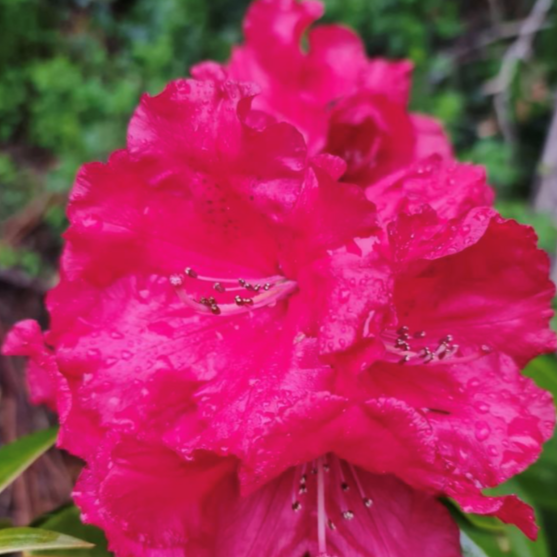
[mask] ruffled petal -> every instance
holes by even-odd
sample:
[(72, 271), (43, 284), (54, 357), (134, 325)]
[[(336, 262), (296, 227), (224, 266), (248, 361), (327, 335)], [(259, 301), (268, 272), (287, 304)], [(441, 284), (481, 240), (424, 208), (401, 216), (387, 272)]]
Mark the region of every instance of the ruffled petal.
[(460, 500), (468, 497), (479, 502), (473, 512), (493, 514), (494, 510), (481, 506), (481, 489), (498, 485), (523, 470), (538, 458), (543, 443), (551, 437), (555, 422), (555, 412), (551, 395), (536, 386), (531, 380), (521, 376), (516, 365), (510, 357), (492, 354), (464, 364), (402, 366), (395, 364), (376, 364), (370, 368), (362, 382), (351, 387), (370, 396), (385, 395), (404, 402), (422, 415), (426, 420), (431, 431), (431, 442), (435, 447), (439, 458), (434, 469), (427, 470), (427, 465), (421, 467), (422, 477), (412, 478), (404, 473), (400, 476), (415, 485), (416, 479)]
[(85, 457), (95, 449), (102, 437), (102, 433), (98, 425), (98, 420), (96, 416), (78, 406), (74, 398), (74, 392), (76, 385), (74, 378), (66, 376), (61, 372), (55, 351), (51, 342), (51, 331), (43, 334), (39, 326), (35, 321), (27, 320), (17, 324), (7, 336), (3, 349), (3, 353), (28, 357), (27, 378), (32, 401), (37, 404), (44, 403), (57, 413), (61, 427), (56, 444), (81, 457)]
[(457, 221), (441, 224), (428, 212), (400, 218), (391, 229), (391, 238), (394, 252), (400, 263), (394, 286), (394, 301), (400, 324), (408, 327), (413, 331), (425, 331), (428, 337), (418, 343), (421, 346), (433, 341), (432, 349), (436, 349), (440, 339), (450, 335), (463, 356), (496, 350), (512, 356), (521, 366), (540, 353), (553, 351), (555, 347), (555, 335), (549, 330), (549, 321), (552, 315), (550, 304), (556, 289), (549, 279), (549, 264), (547, 255), (536, 247), (537, 237), (532, 229), (512, 221), (506, 221), (489, 210), (476, 209)]
[[(313, 322), (319, 325), (319, 329), (311, 331), (319, 340), (320, 354), (327, 355), (342, 352), (384, 327), (390, 316), (390, 293), (392, 287), (390, 269), (374, 252), (365, 257), (352, 253), (340, 252), (331, 257), (318, 260), (300, 277), (300, 286), (307, 292), (306, 301), (306, 315), (313, 315)], [(314, 287), (319, 284), (319, 288)]]
[[(271, 335), (276, 335), (285, 309), (283, 305), (259, 310), (230, 318), (212, 315), (204, 316), (185, 307), (166, 278), (130, 276), (116, 281), (109, 287), (98, 289), (81, 287), (83, 295), (75, 315), (67, 315), (77, 309), (68, 304), (56, 307), (57, 322), (52, 337), (56, 342), (57, 359), (61, 371), (70, 381), (77, 411), (95, 414), (99, 429), (131, 433), (157, 439), (173, 420), (194, 410), (195, 406), (191, 399), (193, 392), (206, 382), (217, 379), (222, 373), (257, 372), (257, 350), (266, 355), (269, 349), (264, 340)], [(55, 292), (57, 299), (70, 295), (73, 285), (64, 280)]]
[[(369, 186), (366, 190), (366, 197), (375, 204), (381, 221), (386, 224), (395, 219), (402, 213), (417, 213), (426, 205), (432, 208), (437, 216), (431, 220), (443, 222), (463, 216), (476, 207), (488, 207), (492, 205), (494, 197), (493, 190), (487, 185), (485, 170), (481, 167), (445, 161), (439, 156), (432, 156), (424, 159), (408, 168), (403, 169), (390, 175), (382, 180)], [(428, 225), (427, 220), (417, 223), (423, 236), (424, 226)]]
[(25, 356), (29, 358), (27, 369), (27, 380), (31, 401), (35, 404), (44, 404), (53, 410), (64, 413), (65, 401), (65, 388), (62, 376), (60, 376), (55, 359), (51, 351), (46, 347), (41, 329), (37, 322), (32, 320), (26, 320), (18, 323), (8, 334), (2, 347), (2, 354), (13, 356)]
[(112, 436), (99, 446), (95, 458), (90, 459), (75, 488), (73, 496), (81, 511), (84, 522), (94, 524), (104, 529), (110, 542), (110, 548), (120, 557), (183, 557), (192, 555), (210, 557), (211, 553), (203, 549), (211, 544), (216, 531), (215, 516), (224, 502), (235, 497), (234, 460), (222, 458), (209, 454), (199, 453), (188, 463), (168, 450), (157, 445), (141, 443), (129, 438), (122, 439)]
[(444, 159), (449, 160), (453, 158), (453, 149), (449, 138), (442, 124), (436, 118), (421, 114), (413, 114), (411, 118), (415, 131), (417, 139), (414, 155), (416, 160), (428, 157), (432, 155), (438, 155)]
[[(182, 174), (182, 180), (195, 181), (188, 187), (194, 197), (204, 196), (208, 187), (207, 174), (221, 197), (238, 196), (248, 204), (277, 217), (292, 207), (302, 186), (306, 164), (306, 147), (300, 134), (292, 125), (264, 123), (263, 128), (254, 126), (250, 118), (252, 97), (256, 93), (252, 85), (238, 82), (217, 82), (186, 80), (177, 80), (170, 83), (161, 94), (153, 97), (144, 95), (128, 129), (128, 149), (135, 155), (144, 155), (156, 160), (155, 166), (160, 169), (158, 179), (164, 180), (170, 174)], [(200, 174), (206, 176), (206, 181), (195, 186)]]
[[(261, 88), (254, 100), (253, 107), (277, 120), (292, 123), (304, 136), (310, 153), (329, 152), (343, 157), (348, 164), (345, 180), (365, 185), (421, 157), (434, 153), (449, 157), (452, 150), (440, 125), (427, 117), (409, 115), (407, 111), (412, 64), (406, 61), (392, 62), (381, 59), (368, 59), (362, 41), (352, 30), (336, 25), (323, 25), (307, 29), (322, 13), (322, 4), (308, 0), (257, 0), (249, 9), (244, 25), (245, 43), (235, 48), (227, 66), (205, 62), (192, 69), (195, 78), (219, 82), (232, 79), (255, 83)], [(307, 30), (307, 51), (302, 46), (302, 37)]]
[(361, 184), (369, 184), (390, 173), (411, 163), (415, 158), (417, 136), (405, 106), (397, 104), (388, 95), (363, 91), (334, 103), (329, 120), (329, 129), (324, 150), (341, 157), (347, 162), (348, 169), (344, 179)]
[(514, 495), (495, 497), (488, 497), (482, 496), (479, 494), (460, 494), (455, 497), (465, 512), (482, 514), (495, 516), (505, 523), (515, 525), (527, 535), (532, 540), (536, 540), (539, 527), (535, 523), (535, 514), (533, 509)]

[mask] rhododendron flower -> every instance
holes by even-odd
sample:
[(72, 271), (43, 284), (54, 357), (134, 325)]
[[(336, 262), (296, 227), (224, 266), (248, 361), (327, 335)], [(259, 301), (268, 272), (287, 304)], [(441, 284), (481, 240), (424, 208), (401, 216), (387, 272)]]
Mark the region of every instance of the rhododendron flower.
[(245, 44), (234, 48), (230, 61), (224, 66), (207, 61), (193, 68), (194, 77), (220, 80), (228, 78), (257, 83), (262, 88), (254, 103), (254, 108), (281, 121), (291, 122), (303, 133), (311, 153), (326, 152), (341, 156), (348, 165), (344, 180), (365, 184), (435, 152), (450, 158), (451, 148), (440, 125), (430, 117), (410, 114), (407, 107), (410, 88), (411, 65), (408, 61), (392, 62), (381, 59), (368, 59), (362, 41), (352, 30), (338, 25), (320, 25), (307, 32), (307, 50), (301, 45), (309, 26), (323, 14), (322, 3), (311, 0), (257, 0), (250, 8), (244, 23)]
[[(491, 207), (492, 193), (481, 170), (450, 161), (441, 154), (425, 157), (374, 182), (348, 183), (363, 167), (344, 172), (355, 161), (320, 152), (328, 146), (301, 123), (301, 132), (269, 108), (268, 92), (258, 101), (255, 85), (227, 80), (222, 73), (217, 79), (177, 80), (156, 97), (145, 96), (130, 124), (127, 149), (114, 153), (107, 164), (87, 164), (79, 173), (68, 207), (69, 221), (59, 285), (49, 294), (50, 330), (43, 334), (35, 322), (23, 321), (9, 335), (3, 351), (29, 357), (32, 395), (58, 409), (61, 425), (60, 445), (87, 461), (74, 495), (87, 520), (104, 528), (118, 557), (303, 556), (459, 556), (458, 531), (437, 498), (450, 495), (467, 511), (495, 515), (535, 536), (532, 510), (514, 497), (485, 498), (481, 490), (499, 484), (532, 463), (555, 425), (551, 396), (520, 375), (520, 368), (535, 355), (556, 348), (548, 325), (553, 287), (548, 278), (548, 262), (531, 229), (501, 218)], [(250, 17), (266, 18), (267, 9), (285, 8), (275, 30), (306, 61), (321, 48), (299, 53), (300, 32), (315, 15), (315, 3), (257, 2)], [(310, 44), (331, 46), (331, 61), (339, 55), (330, 36), (354, 43), (348, 31), (327, 27), (310, 35)], [(364, 59), (358, 72), (373, 72), (374, 64)], [(207, 65), (198, 72), (218, 76), (217, 68)]]
[[(250, 112), (251, 90), (241, 84), (176, 81), (158, 97), (144, 99), (130, 127), (129, 151), (116, 153), (106, 165), (87, 165), (78, 177), (69, 208), (70, 222), (60, 284), (49, 295), (51, 327), (44, 340), (35, 322), (22, 322), (10, 335), (3, 350), (30, 356), (34, 370), (44, 370), (45, 399), (58, 408), (62, 426), (60, 444), (86, 460), (88, 466), (75, 493), (86, 519), (104, 527), (118, 555), (183, 555), (250, 554), (242, 521), (255, 522), (250, 544), (272, 556), (298, 549), (315, 553), (383, 550), (402, 557), (409, 550), (425, 556), (438, 548), (446, 555), (459, 555), (456, 528), (433, 494), (419, 493), (392, 477), (373, 476), (318, 445), (304, 457), (307, 465), (288, 464), (287, 469), (239, 496), (238, 469), (242, 462), (234, 455), (233, 439), (223, 428), (218, 450), (204, 450), (204, 439), (188, 454), (182, 441), (187, 427), (191, 444), (205, 429), (212, 408), (204, 388), (260, 393), (254, 403), (261, 410), (275, 403), (257, 384), (259, 378), (270, 386), (283, 379), (284, 396), (311, 396), (316, 404), (304, 423), (309, 424), (319, 417), (319, 399), (326, 397), (333, 368), (323, 360), (357, 342), (360, 329), (373, 330), (371, 314), (378, 311), (378, 324), (388, 301), (388, 269), (382, 263), (365, 271), (363, 262), (374, 259), (373, 245), (363, 254), (354, 239), (376, 232), (375, 210), (361, 188), (334, 181), (343, 169), (342, 161), (324, 156), (308, 160), (301, 136), (287, 124), (261, 125)], [(271, 527), (265, 516), (273, 510), (291, 533), (272, 541), (263, 529)], [(152, 520), (149, 530), (143, 522), (153, 512), (147, 496), (158, 497), (162, 524)], [(299, 490), (307, 490), (309, 504), (291, 499)], [(349, 296), (356, 275), (361, 299)], [(324, 529), (339, 529), (337, 538), (329, 539)], [(160, 499), (164, 484), (167, 495)]]

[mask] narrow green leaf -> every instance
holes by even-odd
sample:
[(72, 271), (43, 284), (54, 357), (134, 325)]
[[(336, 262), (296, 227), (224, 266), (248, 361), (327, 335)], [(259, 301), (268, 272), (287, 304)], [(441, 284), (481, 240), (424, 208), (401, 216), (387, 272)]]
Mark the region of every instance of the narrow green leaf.
[(463, 557), (489, 557), (465, 532), (461, 531), (460, 536), (461, 545)]
[(6, 554), (33, 550), (48, 549), (63, 549), (91, 547), (90, 543), (78, 539), (67, 535), (35, 528), (21, 527), (23, 528), (7, 528), (0, 530), (0, 554)]
[(50, 530), (77, 537), (92, 543), (94, 547), (68, 549), (64, 550), (50, 551), (41, 550), (32, 552), (25, 555), (49, 557), (110, 557), (112, 554), (108, 551), (106, 539), (102, 530), (91, 525), (86, 525), (81, 522), (79, 510), (73, 505), (66, 505), (39, 518), (33, 522), (33, 526)]
[(58, 433), (57, 427), (39, 431), (21, 438), (14, 442), (0, 447), (0, 492), (2, 491), (38, 458), (54, 444)]

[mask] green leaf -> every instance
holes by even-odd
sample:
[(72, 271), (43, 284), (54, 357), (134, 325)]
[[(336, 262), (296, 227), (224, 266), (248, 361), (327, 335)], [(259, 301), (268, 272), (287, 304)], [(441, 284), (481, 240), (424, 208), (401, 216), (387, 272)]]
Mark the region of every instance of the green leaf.
[(2, 491), (38, 458), (50, 448), (55, 442), (59, 429), (55, 427), (40, 431), (21, 438), (14, 442), (0, 448), (0, 492)]
[(530, 362), (524, 371), (525, 375), (529, 376), (535, 381), (537, 385), (544, 389), (549, 390), (557, 398), (557, 362), (554, 355), (545, 355), (537, 358)]
[(461, 528), (461, 544), (463, 552), (463, 557), (550, 557), (546, 542), (542, 534), (536, 542), (531, 541), (520, 531), (516, 527), (504, 525), (500, 532), (483, 530), (476, 528), (471, 524), (464, 521), (459, 521)]
[(108, 551), (106, 539), (102, 530), (90, 525), (86, 525), (81, 522), (79, 510), (73, 505), (66, 505), (34, 521), (33, 525), (50, 530), (78, 537), (94, 544), (94, 547), (60, 550), (55, 552), (42, 550), (40, 551), (33, 551), (30, 555), (36, 556), (63, 557), (110, 557), (112, 554)]
[(23, 528), (7, 528), (0, 530), (0, 554), (6, 554), (41, 549), (62, 549), (91, 547), (89, 543), (67, 535), (35, 528), (21, 527)]
[(460, 538), (463, 557), (490, 557), (469, 537), (465, 532), (461, 531)]
[[(537, 507), (554, 514), (557, 514), (557, 499), (554, 494), (554, 486), (557, 486), (557, 433), (544, 445), (542, 453), (538, 461), (517, 477), (518, 484), (525, 491), (529, 498), (535, 502)], [(544, 389), (549, 390), (557, 400), (557, 361), (554, 355), (547, 355), (536, 358), (528, 365), (524, 373), (535, 381), (537, 385)]]

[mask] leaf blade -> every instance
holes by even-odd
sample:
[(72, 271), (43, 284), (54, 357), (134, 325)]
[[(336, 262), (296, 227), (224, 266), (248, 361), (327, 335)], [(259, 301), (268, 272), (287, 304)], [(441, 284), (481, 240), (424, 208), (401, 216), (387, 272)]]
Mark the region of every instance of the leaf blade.
[(23, 527), (19, 528), (7, 528), (0, 530), (0, 554), (6, 554), (33, 550), (60, 549), (85, 548), (92, 547), (92, 544), (64, 534), (36, 528)]
[(58, 433), (58, 428), (54, 427), (30, 434), (0, 448), (0, 492), (1, 492), (54, 444)]

